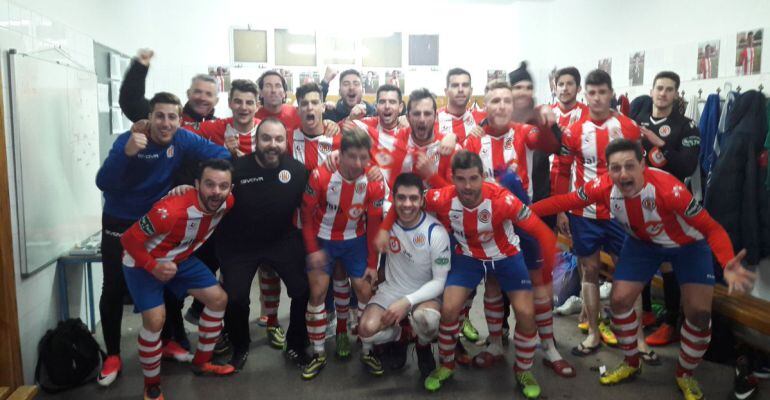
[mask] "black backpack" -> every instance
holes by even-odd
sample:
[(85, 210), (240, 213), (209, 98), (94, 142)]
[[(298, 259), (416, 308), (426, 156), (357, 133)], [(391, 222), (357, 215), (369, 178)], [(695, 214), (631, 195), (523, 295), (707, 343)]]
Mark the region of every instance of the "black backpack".
[(42, 389), (50, 393), (55, 393), (79, 386), (95, 379), (100, 370), (104, 353), (84, 323), (78, 318), (59, 322), (56, 328), (48, 331), (40, 341), (38, 347), (38, 360), (35, 373), (35, 379)]

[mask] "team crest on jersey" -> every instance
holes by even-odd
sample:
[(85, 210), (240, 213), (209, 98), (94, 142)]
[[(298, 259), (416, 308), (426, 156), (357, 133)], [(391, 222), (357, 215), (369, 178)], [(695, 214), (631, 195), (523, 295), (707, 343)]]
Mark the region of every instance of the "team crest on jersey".
[(401, 250), (401, 245), (399, 239), (395, 236), (390, 236), (389, 241), (389, 248), (392, 254), (398, 254)]
[(153, 236), (155, 233), (155, 229), (151, 221), (147, 215), (144, 215), (139, 221), (139, 226), (142, 231), (148, 236)]
[(161, 208), (157, 209), (157, 211), (160, 215), (161, 220), (162, 219), (166, 219), (168, 216), (168, 210), (165, 208)]
[(362, 206), (360, 205), (352, 205), (348, 212), (348, 215), (350, 219), (355, 220), (359, 219), (362, 215), (364, 210)]
[(420, 233), (418, 233), (412, 238), (413, 243), (416, 247), (420, 247), (424, 246), (427, 240), (424, 234)]
[(684, 189), (684, 187), (680, 185), (677, 185), (672, 188), (673, 195), (676, 197), (680, 197), (681, 193)]
[(356, 184), (355, 188), (355, 192), (358, 194), (363, 194), (366, 190), (367, 184), (363, 182), (360, 182)]
[(167, 149), (166, 153), (167, 157), (168, 158), (172, 158), (174, 155), (174, 146), (172, 145), (170, 145)]
[(431, 155), (431, 159), (434, 164), (436, 164), (439, 162), (440, 156), (439, 152), (435, 152)]
[(332, 147), (331, 144), (327, 143), (319, 143), (318, 146), (319, 151), (326, 154), (331, 152), (332, 151)]
[(445, 265), (449, 264), (450, 261), (449, 258), (445, 257), (441, 257), (434, 260), (434, 262), (438, 265)]
[(642, 200), (642, 207), (647, 210), (651, 211), (655, 210), (656, 206), (655, 200), (651, 198), (646, 198)]
[(649, 154), (650, 160), (653, 165), (657, 167), (662, 166), (664, 165), (666, 161), (665, 157), (661, 151), (656, 147), (651, 150)]
[(511, 150), (513, 147), (513, 138), (509, 136), (504, 140), (504, 149), (507, 150)]
[(295, 154), (301, 154), (302, 152), (302, 148), (303, 148), (301, 144), (295, 144), (294, 149), (295, 150)]
[(393, 159), (393, 158), (389, 152), (385, 150), (381, 150), (383, 151), (378, 152), (376, 156), (375, 157), (377, 162), (379, 166), (384, 167), (388, 166), (392, 163)]
[(490, 219), (491, 215), (489, 211), (485, 209), (483, 210), (481, 210), (478, 214), (478, 218), (480, 222), (484, 223), (488, 223)]
[(668, 125), (662, 125), (659, 130), (659, 135), (664, 138), (670, 135), (671, 131), (671, 127)]
[(284, 184), (289, 182), (291, 179), (291, 173), (287, 170), (283, 170), (279, 172), (278, 177), (279, 181)]
[(659, 221), (650, 221), (652, 222), (648, 222), (644, 225), (646, 225), (645, 229), (648, 234), (652, 236), (656, 236), (660, 234), (662, 232), (663, 228), (663, 223)]

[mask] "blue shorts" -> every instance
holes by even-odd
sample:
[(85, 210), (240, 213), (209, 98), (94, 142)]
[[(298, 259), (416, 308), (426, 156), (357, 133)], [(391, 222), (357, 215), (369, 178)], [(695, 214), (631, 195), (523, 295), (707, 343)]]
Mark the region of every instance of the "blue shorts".
[[(327, 265), (324, 267), (324, 271), (331, 277), (335, 261), (340, 260), (350, 278), (360, 278), (364, 275), (367, 265), (368, 250), (366, 236), (362, 236), (357, 238), (339, 241), (331, 240), (318, 239), (323, 250), (327, 253), (328, 261)], [(308, 273), (311, 270), (307, 268)]]
[(620, 223), (615, 220), (597, 220), (573, 215), (568, 213), (574, 253), (579, 257), (586, 257), (591, 255), (602, 249), (607, 252), (614, 255), (620, 254), (626, 234)]
[(452, 254), (451, 261), (451, 268), (445, 286), (458, 286), (474, 290), (485, 276), (487, 274), (491, 274), (496, 277), (503, 291), (506, 292), (521, 290), (531, 290), (532, 286), (528, 271), (525, 265), (523, 256), (520, 252), (519, 254), (496, 261), (483, 261), (460, 254)]
[(525, 264), (528, 270), (537, 270), (542, 267), (543, 259), (539, 244), (535, 238), (522, 230), (517, 229), (516, 232), (520, 239), (520, 248), (523, 254)]
[(148, 271), (139, 267), (129, 267), (123, 266), (123, 271), (128, 289), (134, 301), (134, 312), (140, 313), (158, 306), (164, 304), (163, 291), (165, 287), (179, 298), (185, 297), (190, 289), (201, 289), (218, 285), (216, 278), (209, 268), (196, 257), (191, 257), (177, 265), (178, 271), (172, 279), (164, 283), (157, 279)]
[(625, 241), (614, 273), (614, 279), (647, 283), (655, 274), (663, 262), (670, 262), (680, 285), (689, 283), (709, 285), (714, 285), (715, 280), (714, 276), (712, 251), (704, 239), (685, 246), (669, 248), (642, 241), (629, 236)]

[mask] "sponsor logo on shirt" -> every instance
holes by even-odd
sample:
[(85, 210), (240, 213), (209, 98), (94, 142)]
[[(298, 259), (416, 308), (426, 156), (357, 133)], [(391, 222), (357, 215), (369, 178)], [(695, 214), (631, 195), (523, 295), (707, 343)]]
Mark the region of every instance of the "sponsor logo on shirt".
[(148, 236), (153, 236), (155, 233), (155, 229), (151, 221), (147, 215), (144, 215), (139, 221), (139, 226), (142, 231)]
[(687, 136), (689, 137), (685, 137), (682, 141), (682, 146), (687, 148), (699, 146), (700, 144), (700, 138), (696, 136)]
[(332, 145), (328, 143), (319, 143), (318, 147), (319, 151), (320, 152), (326, 154), (330, 153), (332, 150)]
[(291, 173), (287, 170), (283, 170), (279, 172), (278, 177), (279, 181), (284, 184), (289, 182), (291, 179)]
[(650, 221), (645, 224), (646, 226), (645, 228), (646, 232), (652, 236), (655, 236), (661, 233), (663, 229), (663, 223), (659, 221)]
[(652, 198), (644, 198), (642, 201), (642, 207), (650, 211), (651, 211), (655, 210), (656, 206), (655, 200)]
[(478, 214), (478, 218), (480, 222), (484, 223), (488, 223), (490, 219), (491, 215), (489, 211), (485, 209), (483, 210), (481, 210)]
[(449, 258), (443, 257), (441, 257), (434, 260), (434, 262), (438, 265), (445, 265), (449, 264), (450, 261)]
[(425, 244), (427, 240), (424, 234), (420, 233), (419, 233), (414, 236), (412, 240), (415, 246), (417, 247), (421, 247)]
[(389, 247), (391, 252), (395, 254), (398, 254), (401, 250), (401, 245), (399, 239), (395, 236), (390, 236), (389, 241)]
[(668, 125), (662, 125), (659, 130), (659, 135), (664, 138), (670, 135), (671, 131), (671, 127)]
[(355, 192), (358, 194), (363, 194), (366, 190), (366, 188), (367, 184), (363, 182), (360, 182), (356, 184), (355, 188)]
[(159, 159), (159, 154), (156, 153), (146, 154), (140, 152), (140, 153), (137, 154), (137, 158), (142, 159)]
[[(250, 178), (245, 178), (240, 180), (240, 184), (242, 185), (254, 183), (259, 182), (263, 182), (265, 178), (261, 177), (252, 177)], [(307, 188), (309, 189), (310, 187), (308, 184)]]

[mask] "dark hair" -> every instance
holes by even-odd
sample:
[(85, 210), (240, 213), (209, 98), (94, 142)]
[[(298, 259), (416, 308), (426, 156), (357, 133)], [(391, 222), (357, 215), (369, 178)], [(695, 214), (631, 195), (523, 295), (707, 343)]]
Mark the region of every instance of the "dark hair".
[(274, 70), (268, 70), (270, 71), (266, 71), (258, 78), (257, 83), (257, 85), (260, 91), (263, 89), (264, 83), (264, 79), (269, 76), (276, 76), (280, 78), (284, 91), (288, 90), (287, 84), (285, 78), (278, 72)]
[(591, 71), (585, 79), (585, 86), (592, 85), (596, 86), (606, 84), (610, 90), (613, 90), (612, 84), (612, 80), (610, 76), (606, 71), (600, 69), (596, 69)]
[(237, 79), (232, 81), (230, 90), (229, 95), (229, 99), (232, 100), (235, 91), (246, 93), (250, 93), (254, 94), (256, 100), (258, 96), (258, 90), (256, 86), (253, 81), (245, 79)]
[(403, 96), (402, 92), (400, 88), (394, 85), (389, 84), (380, 85), (376, 93), (376, 100), (379, 100), (380, 94), (382, 92), (386, 92), (393, 91), (397, 92), (398, 98), (400, 103), (403, 103)]
[(611, 155), (619, 152), (632, 151), (635, 153), (635, 156), (638, 161), (642, 161), (643, 155), (641, 146), (638, 142), (629, 140), (624, 138), (620, 138), (611, 141), (607, 146), (605, 150), (605, 159), (608, 163)]
[(423, 180), (417, 175), (413, 173), (401, 173), (396, 179), (393, 185), (393, 191), (394, 197), (400, 187), (417, 187), (421, 195), (422, 195), (425, 190), (425, 186)]
[(360, 72), (354, 69), (349, 69), (344, 71), (340, 74), (339, 81), (341, 86), (341, 84), (343, 79), (347, 76), (353, 74), (351, 75), (356, 75), (361, 80), (361, 76)]
[(470, 80), (471, 76), (470, 74), (467, 70), (460, 68), (453, 68), (448, 71), (446, 78), (446, 87), (450, 87), (449, 86), (450, 77), (457, 75), (467, 75)]
[(426, 88), (421, 88), (415, 90), (410, 93), (409, 98), (407, 105), (407, 113), (411, 112), (412, 103), (418, 101), (423, 100), (428, 98), (432, 101), (434, 113), (437, 109), (437, 105), (435, 96)]
[(581, 77), (580, 73), (578, 69), (574, 67), (564, 67), (566, 68), (559, 69), (556, 73), (554, 83), (557, 83), (560, 78), (565, 75), (569, 75), (573, 77), (577, 86), (581, 86)]
[(315, 92), (319, 94), (319, 96), (323, 96), (321, 87), (317, 83), (312, 82), (301, 85), (296, 91), (296, 99), (299, 103), (307, 94)]
[(672, 71), (661, 71), (654, 77), (653, 84), (653, 88), (655, 85), (657, 80), (663, 78), (670, 79), (674, 81), (675, 85), (675, 89), (678, 90), (681, 82), (680, 78), (678, 74)]
[(360, 128), (357, 125), (350, 129), (343, 127), (340, 148), (340, 152), (343, 153), (352, 148), (364, 148), (367, 150), (371, 150), (371, 140), (367, 132)]
[(169, 104), (176, 105), (178, 109), (178, 113), (181, 118), (182, 111), (182, 105), (180, 99), (175, 95), (171, 93), (167, 92), (157, 92), (149, 101), (149, 106), (151, 114), (153, 112), (156, 104)]
[(280, 119), (273, 117), (269, 117), (260, 121), (259, 125), (258, 123), (255, 133), (259, 134), (261, 127), (266, 124), (270, 124), (270, 123), (279, 125), (284, 128), (287, 136), (289, 132), (286, 132), (286, 128), (284, 124)]
[(458, 169), (465, 169), (478, 168), (479, 173), (483, 176), (484, 170), (483, 163), (479, 155), (473, 152), (464, 149), (458, 151), (453, 157), (451, 167), (453, 175)]
[(197, 180), (201, 181), (204, 172), (207, 168), (220, 171), (225, 171), (229, 172), (231, 177), (232, 177), (234, 170), (232, 163), (226, 159), (207, 159), (199, 163), (199, 167), (197, 176)]
[(494, 81), (485, 86), (485, 94), (493, 90), (502, 89), (512, 90), (512, 88), (510, 84), (506, 81)]

